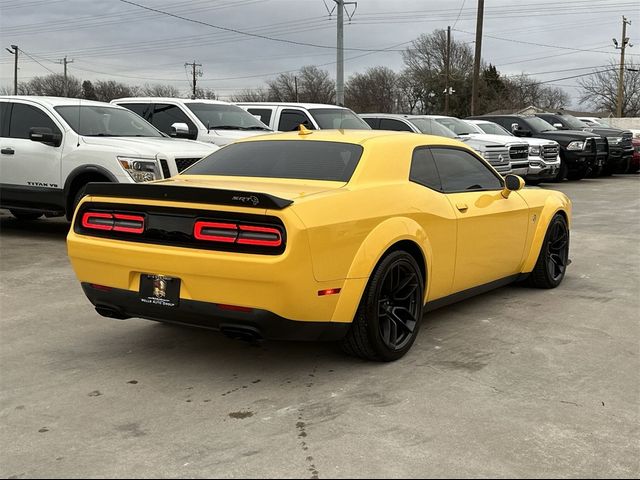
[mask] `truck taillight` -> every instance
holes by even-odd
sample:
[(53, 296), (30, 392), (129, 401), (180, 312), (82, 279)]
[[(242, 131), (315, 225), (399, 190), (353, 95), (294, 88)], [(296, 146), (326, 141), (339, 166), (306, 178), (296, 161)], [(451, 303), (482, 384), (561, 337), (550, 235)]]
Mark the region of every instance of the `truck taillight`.
[(144, 232), (145, 220), (144, 216), (140, 215), (125, 214), (101, 212), (88, 211), (83, 213), (81, 222), (83, 228), (88, 229), (107, 231), (112, 231), (137, 234), (141, 234)]
[(203, 241), (226, 243), (233, 243), (241, 245), (247, 245), (278, 248), (282, 246), (283, 242), (283, 237), (279, 228), (271, 227), (231, 223), (226, 223), (203, 221), (196, 221), (194, 225), (193, 235), (195, 239)]

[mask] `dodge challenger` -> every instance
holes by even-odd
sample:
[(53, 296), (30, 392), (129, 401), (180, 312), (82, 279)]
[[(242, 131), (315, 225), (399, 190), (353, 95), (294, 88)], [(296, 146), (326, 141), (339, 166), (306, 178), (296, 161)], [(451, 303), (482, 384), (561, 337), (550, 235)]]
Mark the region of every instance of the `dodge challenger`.
[(102, 316), (120, 319), (135, 317), (216, 330), (237, 339), (338, 340), (347, 353), (372, 360), (391, 361), (402, 357), (412, 347), (425, 312), (515, 281), (526, 281), (533, 287), (551, 289), (562, 283), (568, 263), (571, 202), (562, 192), (524, 187), (523, 180), (512, 174), (503, 178), (483, 158), (456, 139), (401, 132), (363, 131), (310, 131), (301, 127), (301, 131), (248, 138), (220, 149), (173, 178), (144, 184), (91, 183), (76, 211), (67, 241), (69, 257), (86, 296)]

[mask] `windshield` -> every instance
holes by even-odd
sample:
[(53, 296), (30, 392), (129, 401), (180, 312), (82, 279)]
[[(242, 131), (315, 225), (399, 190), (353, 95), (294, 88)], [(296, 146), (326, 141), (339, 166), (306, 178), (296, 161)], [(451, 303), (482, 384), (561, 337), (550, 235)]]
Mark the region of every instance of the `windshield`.
[(478, 123), (477, 126), (481, 129), (487, 134), (500, 135), (506, 135), (513, 136), (512, 134), (501, 126), (497, 124), (493, 123)]
[(276, 140), (274, 141), (260, 141), (242, 142), (226, 146), (201, 160), (182, 173), (189, 175), (209, 175), (293, 179), (322, 180), (348, 182), (360, 159), (363, 149), (360, 145), (335, 142), (295, 140), (288, 141)]
[(611, 125), (602, 119), (594, 119), (593, 122), (596, 125), (600, 125), (604, 127), (611, 128), (613, 128)]
[(309, 111), (321, 129), (360, 129), (371, 130), (371, 127), (353, 112), (351, 110), (343, 108), (324, 108), (320, 109), (309, 109)]
[(441, 117), (435, 119), (437, 122), (446, 127), (454, 132), (458, 135), (469, 135), (473, 130), (467, 123), (463, 121), (456, 118), (450, 117)]
[(532, 116), (527, 116), (526, 120), (533, 133), (539, 132), (552, 131), (558, 130), (552, 125), (544, 120), (538, 117)]
[(571, 129), (577, 130), (581, 130), (589, 125), (586, 124), (586, 123), (571, 115), (563, 114), (562, 118), (565, 124)]
[(202, 103), (186, 103), (186, 106), (192, 111), (205, 127), (212, 129), (258, 130), (270, 131), (268, 127), (245, 110), (235, 105)]
[(161, 133), (145, 120), (136, 114), (126, 109), (122, 108), (92, 105), (80, 106), (59, 106), (54, 108), (78, 135), (89, 136), (130, 137), (162, 137)]
[(430, 118), (408, 118), (408, 120), (418, 128), (422, 133), (450, 138), (456, 138), (457, 136), (453, 131), (435, 121), (434, 119)]

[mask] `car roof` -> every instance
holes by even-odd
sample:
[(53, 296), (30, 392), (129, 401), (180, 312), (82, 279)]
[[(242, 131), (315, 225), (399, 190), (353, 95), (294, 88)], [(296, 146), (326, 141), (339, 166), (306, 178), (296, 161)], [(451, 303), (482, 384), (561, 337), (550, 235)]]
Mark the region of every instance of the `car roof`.
[(142, 102), (146, 103), (157, 102), (165, 102), (188, 103), (199, 103), (218, 104), (229, 105), (232, 103), (218, 100), (202, 99), (179, 98), (173, 97), (146, 97), (125, 97), (112, 100), (112, 102)]
[(20, 95), (17, 96), (11, 95), (9, 96), (0, 96), (0, 100), (8, 100), (6, 101), (20, 100), (32, 102), (44, 106), (52, 107), (63, 106), (75, 106), (79, 105), (86, 106), (91, 106), (91, 105), (116, 108), (123, 108), (116, 105), (108, 103), (77, 98), (42, 96)]
[(280, 102), (236, 102), (237, 105), (246, 106), (261, 106), (265, 107), (276, 106), (280, 106), (299, 107), (307, 109), (336, 108), (341, 109), (346, 109), (348, 108), (336, 105), (327, 104), (311, 103)]
[(444, 137), (408, 132), (376, 130), (338, 130), (324, 129), (322, 130), (311, 130), (306, 134), (302, 134), (298, 131), (278, 133), (249, 137), (238, 141), (235, 143), (251, 141), (275, 141), (279, 140), (289, 141), (293, 140), (316, 141), (351, 143), (360, 145), (364, 145), (368, 143), (380, 141), (404, 141), (410, 145), (414, 144), (417, 146), (430, 144), (460, 146), (465, 146), (465, 144), (457, 140)]
[(367, 117), (384, 118), (401, 119), (405, 119), (405, 120), (411, 117), (411, 115), (401, 114), (376, 113), (363, 113), (358, 115), (363, 118)]

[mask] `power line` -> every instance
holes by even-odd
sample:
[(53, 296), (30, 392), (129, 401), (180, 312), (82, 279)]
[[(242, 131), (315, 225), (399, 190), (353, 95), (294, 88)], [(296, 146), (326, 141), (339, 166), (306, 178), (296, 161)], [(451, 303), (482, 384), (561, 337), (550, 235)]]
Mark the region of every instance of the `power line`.
[(463, 11), (466, 0), (463, 0), (459, 11), (456, 19), (452, 27), (454, 29), (458, 22)]
[[(139, 4), (128, 0), (119, 0), (120, 2), (136, 6), (140, 8), (163, 14), (172, 17), (193, 23), (242, 35), (272, 41), (300, 46), (307, 46), (316, 48), (333, 49), (336, 47), (326, 45), (322, 45), (279, 38), (244, 31), (232, 28), (212, 24), (198, 20), (192, 19), (168, 12)], [(346, 48), (343, 50), (360, 51), (369, 52), (378, 50), (369, 49), (355, 48)]]
[(32, 60), (42, 67), (48, 71), (53, 74), (58, 74), (41, 63), (37, 60), (31, 55), (27, 52), (22, 49), (19, 49), (20, 51), (26, 55)]

